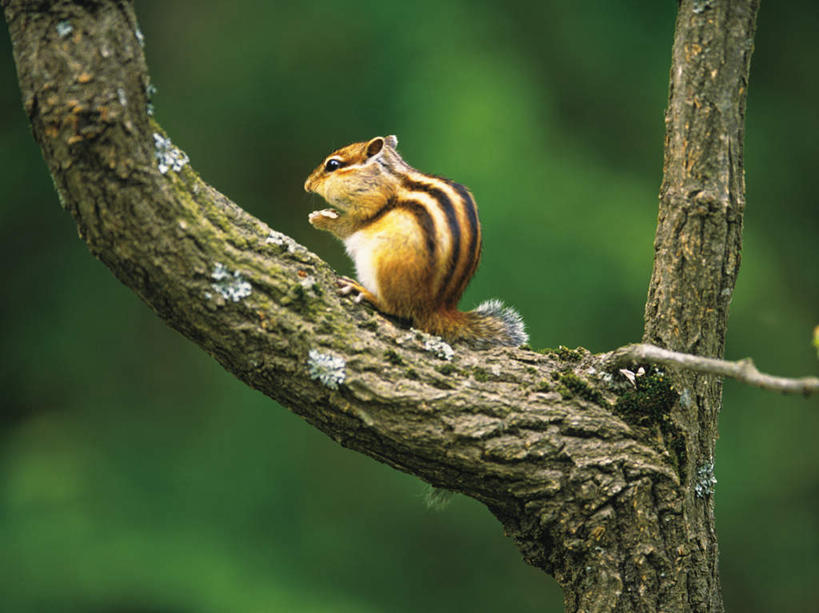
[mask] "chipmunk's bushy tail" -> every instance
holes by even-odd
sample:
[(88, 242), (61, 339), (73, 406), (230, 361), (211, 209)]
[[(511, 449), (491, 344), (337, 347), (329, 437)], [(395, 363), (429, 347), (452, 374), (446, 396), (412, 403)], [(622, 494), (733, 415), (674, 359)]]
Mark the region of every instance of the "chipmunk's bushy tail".
[(484, 348), (495, 345), (510, 346), (516, 347), (528, 342), (528, 337), (523, 320), (517, 311), (504, 305), (500, 300), (492, 299), (481, 304), (474, 310), (467, 312), (452, 310), (432, 313), (424, 322), (417, 322), (418, 326), (451, 342), (464, 342), (476, 348)]

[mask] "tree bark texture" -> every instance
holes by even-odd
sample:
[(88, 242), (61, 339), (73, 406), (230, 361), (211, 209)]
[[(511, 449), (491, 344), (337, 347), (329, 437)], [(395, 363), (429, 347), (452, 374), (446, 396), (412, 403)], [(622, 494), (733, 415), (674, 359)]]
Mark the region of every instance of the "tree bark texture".
[[(252, 217), (200, 179), (149, 114), (150, 83), (132, 3), (124, 0), (47, 1), (1, 0), (13, 46), (25, 110), (61, 198), (91, 252), (171, 326), (202, 347), (241, 380), (293, 410), (340, 443), (441, 487), (467, 494), (485, 503), (520, 549), (526, 561), (554, 575), (565, 589), (567, 611), (721, 611), (711, 496), (711, 463), (720, 397), (720, 383), (711, 377), (649, 371), (634, 383), (609, 368), (608, 356), (563, 348), (540, 353), (521, 348), (474, 352), (403, 327), (336, 294), (335, 273), (313, 253)], [(681, 4), (674, 47), (666, 156), (654, 269), (646, 315), (646, 338), (667, 347), (721, 356), (727, 307), (738, 266), (743, 199), (742, 166), (742, 119), (756, 2), (686, 1)]]

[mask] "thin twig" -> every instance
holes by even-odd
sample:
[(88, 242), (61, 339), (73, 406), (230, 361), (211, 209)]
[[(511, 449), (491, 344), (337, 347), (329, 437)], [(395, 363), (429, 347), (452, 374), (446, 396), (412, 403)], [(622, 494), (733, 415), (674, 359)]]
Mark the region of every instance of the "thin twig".
[(729, 377), (745, 383), (765, 389), (787, 393), (799, 393), (806, 396), (815, 393), (819, 393), (819, 378), (814, 377), (792, 378), (779, 377), (761, 373), (749, 357), (735, 362), (666, 350), (650, 344), (633, 344), (616, 349), (609, 355), (608, 362), (614, 366), (620, 366), (630, 363), (648, 363), (679, 367), (686, 370)]

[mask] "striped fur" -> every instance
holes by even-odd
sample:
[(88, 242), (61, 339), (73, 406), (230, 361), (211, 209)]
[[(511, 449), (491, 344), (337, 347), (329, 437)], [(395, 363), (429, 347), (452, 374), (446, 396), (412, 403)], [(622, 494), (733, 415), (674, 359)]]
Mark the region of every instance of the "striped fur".
[(525, 336), (520, 318), (511, 317), (507, 308), (480, 309), (465, 314), (457, 310), (457, 304), (477, 268), (481, 253), (481, 232), (475, 200), (467, 188), (447, 179), (422, 173), (408, 165), (396, 151), (397, 140), (393, 135), (350, 145), (331, 153), (305, 181), (305, 190), (321, 195), (334, 208), (312, 213), (309, 218), (312, 225), (331, 232), (343, 241), (356, 266), (358, 281), (347, 284), (383, 312), (411, 320), (415, 326), (454, 341), (461, 340), (475, 345), (498, 344), (520, 344)]

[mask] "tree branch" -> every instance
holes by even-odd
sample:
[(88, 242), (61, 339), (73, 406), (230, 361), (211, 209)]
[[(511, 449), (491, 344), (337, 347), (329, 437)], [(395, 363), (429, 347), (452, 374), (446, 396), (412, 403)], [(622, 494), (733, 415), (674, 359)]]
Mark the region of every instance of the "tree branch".
[(750, 357), (734, 362), (718, 359), (704, 357), (667, 350), (650, 344), (632, 344), (618, 349), (610, 353), (608, 359), (612, 367), (621, 366), (628, 364), (659, 364), (676, 367), (689, 371), (729, 377), (750, 385), (773, 391), (808, 395), (819, 392), (819, 378), (814, 377), (792, 378), (779, 377), (761, 373), (755, 366)]

